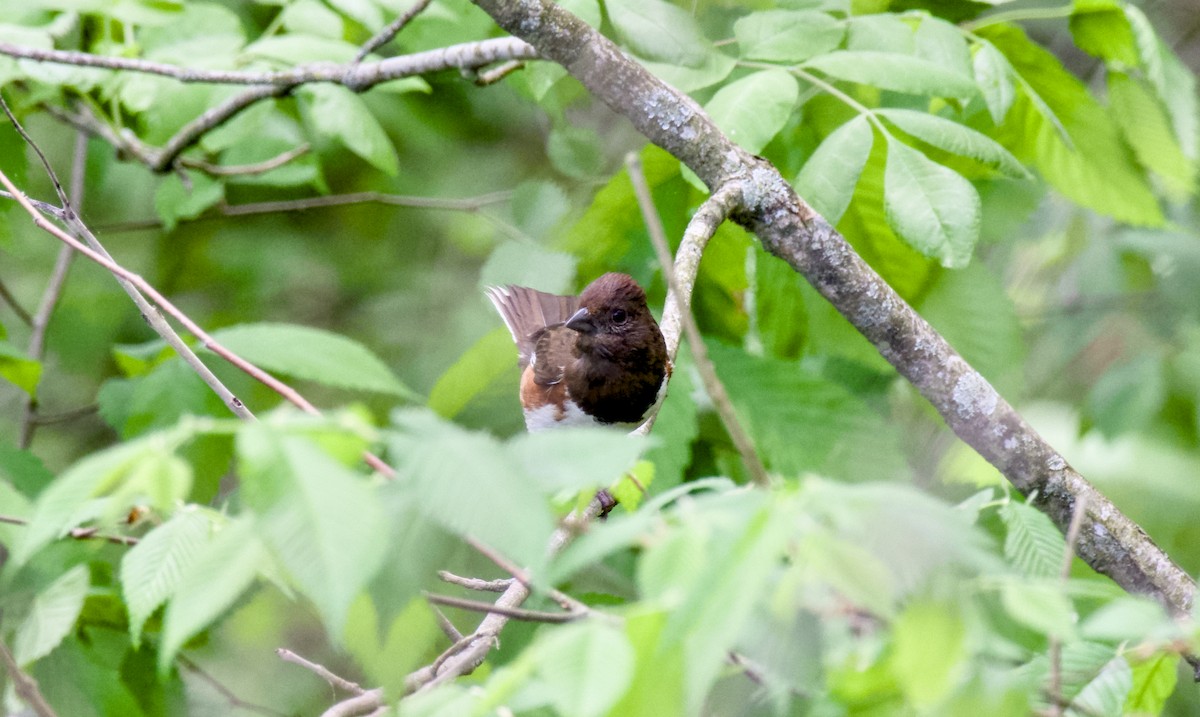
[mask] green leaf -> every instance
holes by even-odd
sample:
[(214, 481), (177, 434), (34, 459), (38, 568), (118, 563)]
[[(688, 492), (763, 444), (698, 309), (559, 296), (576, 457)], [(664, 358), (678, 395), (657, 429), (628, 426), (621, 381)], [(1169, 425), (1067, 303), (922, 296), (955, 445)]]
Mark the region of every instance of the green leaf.
[(1061, 570), (1065, 548), (1065, 541), (1056, 527), (1044, 513), (1024, 503), (1009, 501), (1002, 506), (999, 513), (1006, 526), (1004, 553), (1006, 560), (1023, 573), (1033, 578), (1052, 578), (1058, 576)]
[(366, 106), (362, 99), (346, 88), (331, 84), (306, 84), (297, 90), (297, 94), (302, 100), (306, 121), (316, 134), (335, 139), (371, 165), (390, 176), (396, 176), (399, 172), (399, 164), (395, 150), (385, 131)]
[(972, 76), (972, 62), (970, 50), (962, 30), (946, 20), (930, 15), (922, 18), (914, 34), (915, 50), (916, 56), (923, 58), (968, 77)]
[(1073, 13), (1070, 18), (1070, 29), (1076, 45), (1085, 52), (1105, 60), (1109, 65), (1119, 67), (1135, 67), (1139, 62), (1133, 32), (1124, 12), (1123, 3), (1113, 0), (1074, 0)]
[(736, 59), (715, 50), (706, 53), (697, 65), (684, 65), (665, 62), (642, 61), (643, 66), (654, 75), (682, 92), (691, 92), (708, 87), (723, 80), (733, 71), (737, 63)]
[(1148, 353), (1140, 353), (1110, 369), (1096, 382), (1088, 396), (1086, 407), (1088, 416), (1105, 436), (1110, 438), (1148, 426), (1154, 419), (1167, 400), (1167, 384), (1162, 358)]
[[(0, 481), (6, 481), (23, 496), (30, 499), (35, 498), (55, 477), (45, 466), (39, 457), (30, 451), (0, 444)], [(27, 517), (23, 514), (19, 517)]]
[(230, 350), (262, 368), (337, 388), (380, 393), (412, 400), (417, 398), (415, 393), (399, 381), (381, 360), (359, 343), (343, 336), (312, 327), (272, 323), (240, 324), (214, 332), (214, 338)]
[(901, 474), (903, 458), (896, 430), (848, 390), (821, 377), (801, 364), (751, 356), (743, 351), (712, 342), (709, 349), (719, 376), (724, 383), (746, 428), (769, 468), (788, 477), (810, 472), (841, 477), (851, 480), (877, 480)]
[(600, 174), (604, 165), (604, 159), (600, 139), (595, 131), (589, 128), (563, 125), (552, 128), (547, 140), (547, 155), (556, 169), (566, 175), (578, 179), (584, 179), (594, 177)]
[(86, 565), (76, 565), (35, 597), (26, 617), (17, 629), (13, 650), (13, 654), (18, 665), (24, 666), (50, 653), (70, 633), (81, 610), (90, 585), (89, 571)]
[(460, 535), (470, 534), (521, 563), (533, 565), (543, 561), (546, 541), (553, 531), (554, 520), (536, 484), (518, 468), (515, 458), (491, 435), (469, 432), (438, 419), (431, 413), (414, 410), (396, 411), (393, 420), (399, 429), (389, 439), (389, 458), (398, 471), (397, 481), (418, 503), (423, 516)]
[(844, 24), (826, 13), (813, 11), (767, 10), (752, 13), (737, 20), (734, 24), (734, 32), (738, 43), (740, 56), (745, 59), (785, 62), (800, 62), (814, 56), (833, 51), (840, 45), (845, 33)]
[(378, 5), (370, 0), (326, 0), (337, 10), (361, 24), (369, 31), (379, 30), (384, 24), (383, 12)]
[(0, 377), (19, 388), (31, 397), (35, 398), (42, 371), (42, 364), (38, 361), (32, 360), (8, 341), (0, 339)]
[(599, 488), (615, 481), (634, 464), (648, 442), (642, 437), (602, 427), (579, 427), (520, 434), (509, 441), (505, 447), (528, 477), (533, 478), (546, 494)]
[(1106, 603), (1088, 617), (1081, 627), (1081, 633), (1085, 639), (1115, 643), (1127, 642), (1132, 643), (1183, 639), (1181, 627), (1167, 613), (1162, 606), (1145, 597), (1123, 595)]
[(981, 218), (981, 201), (975, 188), (958, 173), (929, 159), (922, 153), (889, 137), (884, 190), (884, 202), (889, 224), (908, 244), (927, 256), (938, 259), (942, 265), (951, 268), (965, 266), (970, 259), (979, 234)]
[(1011, 153), (994, 140), (966, 126), (939, 116), (913, 110), (897, 109), (880, 109), (875, 113), (885, 118), (907, 133), (929, 144), (954, 154), (971, 158), (1015, 178), (1029, 178), (1029, 173)]
[[(451, 419), (458, 415), (469, 403), (499, 378), (513, 370), (515, 353), (512, 338), (506, 328), (500, 326), (482, 337), (442, 374), (430, 392), (428, 407), (444, 418)], [(514, 403), (514, 411), (518, 408)]]
[(209, 539), (211, 519), (199, 510), (181, 510), (162, 525), (146, 534), (121, 560), (121, 586), (129, 616), (131, 638), (135, 646), (139, 645), (142, 627), (151, 614), (174, 593), (186, 571), (200, 554)]
[(1177, 682), (1177, 665), (1180, 657), (1170, 653), (1164, 653), (1142, 660), (1136, 660), (1132, 666), (1132, 685), (1125, 702), (1123, 714), (1162, 714), (1167, 700), (1175, 690)]
[[(320, 61), (332, 62), (341, 64), (350, 62), (358, 51), (359, 47), (342, 40), (317, 36), (290, 33), (265, 37), (254, 42), (245, 48), (244, 53), (249, 56), (273, 60), (282, 65), (291, 66)], [(321, 85), (305, 85), (308, 88)]]
[(42, 491), (35, 504), (33, 514), (19, 542), (13, 547), (12, 562), (20, 566), (42, 547), (92, 515), (92, 511), (85, 510), (85, 505), (93, 498), (118, 489), (123, 481), (135, 474), (138, 466), (171, 452), (179, 437), (166, 433), (159, 433), (123, 443), (83, 458)]
[(1006, 611), (1014, 620), (1046, 636), (1061, 638), (1071, 638), (1075, 633), (1076, 615), (1072, 604), (1057, 579), (1045, 579), (1037, 581), (1016, 577), (1003, 581), (1001, 592), (1001, 600)]
[(921, 95), (967, 98), (977, 93), (978, 89), (972, 78), (919, 57), (868, 50), (849, 50), (833, 52), (813, 58), (802, 64), (805, 69), (818, 71), (835, 78), (899, 92)]
[(581, 717), (598, 717), (605, 714), (624, 694), (634, 675), (634, 650), (620, 629), (600, 621), (589, 620), (551, 630), (535, 647), (538, 673), (545, 686), (549, 700), (560, 713)]
[(306, 34), (339, 40), (343, 37), (344, 25), (342, 18), (318, 0), (299, 0), (285, 6), (278, 19), (290, 34)]
[(823, 140), (821, 144), (808, 160), (794, 182), (798, 194), (829, 222), (836, 225), (850, 204), (855, 188), (869, 157), (874, 140), (874, 133), (866, 117), (860, 115), (842, 125)]
[(301, 590), (316, 606), (330, 635), (341, 636), (350, 604), (376, 572), (384, 557), (384, 544), (379, 538), (384, 528), (382, 514), (373, 493), (362, 478), (303, 438), (279, 435), (263, 424), (246, 424), (238, 435), (239, 470), (246, 502), (261, 518), (261, 536)]
[(1052, 186), (1067, 197), (1106, 216), (1135, 225), (1161, 225), (1163, 220), (1162, 212), (1144, 173), (1133, 160), (1110, 114), (1095, 101), (1082, 83), (1068, 72), (1057, 58), (1034, 43), (1017, 27), (997, 24), (979, 28), (978, 32), (1003, 52), (1019, 77), (1022, 91), (1005, 123), (997, 127), (995, 137), (1021, 160), (1036, 167)]
[(1142, 63), (1146, 78), (1154, 88), (1159, 100), (1166, 107), (1174, 128), (1176, 137), (1186, 157), (1194, 161), (1200, 158), (1200, 100), (1197, 96), (1195, 75), (1157, 34), (1147, 18), (1137, 5), (1125, 5), (1124, 10), (1135, 36), (1139, 57)]
[(966, 627), (954, 606), (926, 601), (917, 601), (907, 606), (893, 624), (894, 652), (892, 656), (892, 669), (902, 689), (912, 704), (919, 709), (933, 706), (943, 699), (952, 687), (966, 660)]
[(663, 0), (606, 0), (605, 5), (609, 18), (621, 39), (639, 56), (659, 62), (694, 67), (702, 64), (711, 45), (705, 37), (692, 14)]
[(1117, 717), (1124, 714), (1122, 709), (1131, 692), (1133, 685), (1133, 672), (1124, 656), (1116, 656), (1075, 696), (1065, 714), (1069, 717), (1095, 717), (1099, 715)]
[(1110, 106), (1114, 119), (1142, 165), (1154, 172), (1161, 178), (1168, 193), (1176, 200), (1182, 200), (1196, 191), (1196, 164), (1185, 155), (1176, 138), (1169, 118), (1160, 102), (1143, 83), (1121, 72), (1110, 71), (1107, 76)]
[(751, 153), (757, 153), (783, 129), (794, 111), (799, 95), (799, 86), (791, 74), (781, 70), (767, 70), (753, 73), (726, 85), (719, 90), (705, 107), (714, 122), (735, 142)]
[(178, 173), (173, 173), (164, 178), (159, 185), (154, 198), (155, 209), (166, 230), (171, 232), (181, 220), (195, 219), (224, 198), (224, 184), (203, 173), (186, 171), (190, 186), (185, 186)]
[(981, 41), (976, 44), (972, 61), (973, 74), (994, 123), (998, 125), (1003, 123), (1016, 98), (1016, 92), (1012, 78), (1013, 70), (1006, 58), (989, 42)]
[(501, 243), (492, 253), (480, 271), (480, 284), (484, 286), (500, 286), (511, 285), (524, 286), (555, 294), (568, 294), (574, 284), (577, 260), (573, 255), (563, 252), (548, 250), (536, 245), (513, 241)]
[(194, 635), (207, 627), (231, 606), (254, 581), (259, 568), (266, 556), (262, 543), (256, 534), (254, 520), (248, 515), (233, 520), (221, 529), (184, 571), (167, 605), (159, 651), (159, 673), (165, 673), (183, 644)]

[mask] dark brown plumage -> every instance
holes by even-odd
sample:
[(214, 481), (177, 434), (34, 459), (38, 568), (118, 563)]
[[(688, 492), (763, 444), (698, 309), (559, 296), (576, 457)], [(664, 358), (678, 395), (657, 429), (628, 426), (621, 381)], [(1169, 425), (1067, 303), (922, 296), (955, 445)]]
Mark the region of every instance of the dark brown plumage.
[(522, 374), (520, 395), (528, 429), (532, 431), (563, 425), (610, 424), (636, 424), (643, 420), (660, 398), (670, 369), (663, 335), (647, 306), (644, 290), (626, 274), (608, 273), (593, 281), (579, 297), (559, 296), (520, 287), (489, 288), (487, 294), (503, 318), (517, 345)]

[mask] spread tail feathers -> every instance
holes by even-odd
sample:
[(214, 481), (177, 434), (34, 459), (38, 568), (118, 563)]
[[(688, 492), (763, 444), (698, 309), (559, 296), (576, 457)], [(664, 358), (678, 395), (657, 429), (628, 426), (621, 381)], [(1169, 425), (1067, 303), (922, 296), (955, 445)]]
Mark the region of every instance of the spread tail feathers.
[(564, 323), (578, 308), (578, 297), (556, 295), (512, 285), (503, 287), (488, 287), (485, 293), (503, 319), (518, 348), (519, 364), (522, 369), (530, 363), (534, 350), (533, 335), (543, 327)]

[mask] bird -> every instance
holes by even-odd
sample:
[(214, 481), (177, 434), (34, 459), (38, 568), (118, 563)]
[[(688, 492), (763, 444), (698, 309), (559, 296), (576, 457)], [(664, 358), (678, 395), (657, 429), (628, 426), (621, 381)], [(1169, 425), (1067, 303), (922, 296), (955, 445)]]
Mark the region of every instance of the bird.
[(499, 313), (516, 344), (521, 375), (519, 394), (528, 431), (534, 432), (562, 427), (598, 425), (631, 428), (641, 423), (663, 399), (671, 367), (663, 335), (647, 305), (646, 294), (633, 278), (623, 273), (606, 273), (590, 283), (578, 297), (551, 294), (520, 286), (488, 287), (485, 293)]

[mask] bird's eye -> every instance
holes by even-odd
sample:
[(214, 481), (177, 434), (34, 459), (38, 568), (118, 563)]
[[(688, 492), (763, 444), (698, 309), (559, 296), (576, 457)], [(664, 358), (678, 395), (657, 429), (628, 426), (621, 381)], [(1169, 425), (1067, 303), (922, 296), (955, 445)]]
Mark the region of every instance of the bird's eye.
[(625, 310), (619, 308), (612, 311), (611, 318), (614, 324), (624, 324), (628, 320), (628, 316)]

